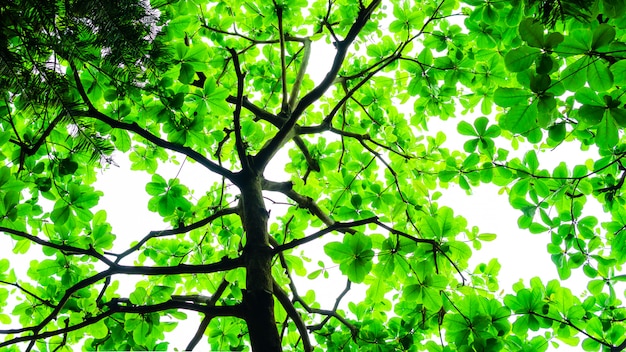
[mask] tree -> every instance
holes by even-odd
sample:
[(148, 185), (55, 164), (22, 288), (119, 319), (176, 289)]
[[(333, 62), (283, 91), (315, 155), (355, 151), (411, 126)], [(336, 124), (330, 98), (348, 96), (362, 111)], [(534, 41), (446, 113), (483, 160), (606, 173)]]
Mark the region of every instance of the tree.
[[(620, 271), (626, 259), (625, 145), (626, 7), (618, 0), (501, 2), (473, 0), (401, 1), (134, 1), (22, 0), (0, 5), (0, 160), (0, 231), (12, 239), (14, 253), (35, 257), (23, 275), (16, 274), (19, 264), (0, 259), (3, 350), (63, 351), (78, 345), (87, 350), (166, 350), (165, 334), (192, 311), (202, 317), (188, 350), (205, 338), (213, 349), (266, 351), (305, 350), (545, 351), (550, 344), (581, 345), (585, 351), (623, 351), (626, 313), (618, 290), (626, 278)], [(517, 283), (509, 293), (499, 292), (497, 258), (473, 268), (467, 264), (473, 250), (496, 237), (482, 232), (436, 200), (453, 183), (470, 192), (483, 183), (499, 186), (520, 213), (517, 226), (551, 238), (548, 250), (562, 281), (579, 269), (588, 277), (587, 292), (578, 298), (561, 281)], [(150, 173), (148, 209), (160, 215), (170, 228), (153, 230), (128, 248), (115, 248), (115, 232), (97, 203), (103, 192), (92, 187), (99, 173), (124, 155), (129, 155), (133, 171)], [(198, 196), (176, 178), (167, 180), (158, 173), (164, 164), (176, 162), (175, 154), (204, 167), (209, 191)], [(551, 171), (541, 166), (536, 151), (574, 144), (594, 158), (560, 164)], [(319, 306), (315, 291), (297, 290), (304, 278), (324, 286), (330, 273), (346, 285), (333, 308)], [(458, 119), (457, 132), (466, 139), (462, 150), (450, 150), (442, 144), (454, 131), (425, 134), (436, 119)], [(325, 73), (307, 71), (315, 42), (332, 46), (333, 64)], [(290, 178), (274, 180), (268, 166), (284, 149), (290, 152), (284, 167)], [(118, 294), (120, 280), (130, 275), (142, 279), (128, 296)], [(366, 293), (363, 301), (342, 302), (345, 293), (358, 286)], [(610, 220), (601, 223), (597, 214), (588, 214), (588, 203), (599, 203)], [(317, 242), (324, 254), (314, 258), (310, 248)]]

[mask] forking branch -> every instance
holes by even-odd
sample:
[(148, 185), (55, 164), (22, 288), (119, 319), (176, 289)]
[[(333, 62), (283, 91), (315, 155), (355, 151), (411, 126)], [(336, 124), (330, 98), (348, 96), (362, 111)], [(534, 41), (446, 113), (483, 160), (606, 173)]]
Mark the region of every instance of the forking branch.
[(299, 101), (283, 126), (270, 141), (255, 157), (255, 163), (263, 171), (271, 159), (284, 143), (294, 135), (293, 130), (298, 120), (306, 109), (318, 100), (332, 85), (343, 63), (349, 48), (360, 32), (367, 23), (371, 15), (381, 2), (381, 0), (374, 0), (369, 6), (361, 8), (355, 21), (343, 41), (335, 43), (336, 51), (332, 66), (321, 83), (303, 97)]

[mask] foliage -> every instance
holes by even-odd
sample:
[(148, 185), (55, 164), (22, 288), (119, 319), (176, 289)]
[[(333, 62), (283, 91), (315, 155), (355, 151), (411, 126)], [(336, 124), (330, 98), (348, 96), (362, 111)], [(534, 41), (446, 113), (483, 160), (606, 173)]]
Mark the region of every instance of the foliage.
[[(202, 316), (188, 350), (203, 340), (216, 350), (499, 351), (540, 351), (563, 343), (591, 351), (618, 351), (626, 347), (621, 268), (626, 261), (625, 158), (626, 6), (618, 0), (499, 2), (478, 0), (372, 1), (135, 1), (21, 0), (0, 4), (0, 231), (12, 241), (14, 253), (35, 256), (22, 275), (8, 259), (0, 259), (0, 316), (3, 350), (68, 351), (77, 344), (85, 350), (167, 350), (167, 334), (192, 311)], [(579, 269), (588, 279), (587, 292), (577, 297), (561, 281), (517, 283), (510, 292), (499, 291), (497, 258), (472, 268), (468, 262), (474, 250), (496, 235), (481, 233), (453, 209), (437, 204), (438, 196), (454, 183), (469, 193), (482, 184), (497, 185), (519, 212), (518, 227), (551, 238), (547, 248), (562, 281)], [(120, 248), (105, 209), (97, 208), (103, 191), (93, 188), (100, 171), (122, 156), (126, 152), (134, 171), (152, 175), (143, 191), (151, 197), (146, 207), (170, 224), (170, 229), (152, 231), (128, 248)], [(160, 172), (179, 155), (206, 169), (196, 177), (207, 182), (207, 191), (199, 195), (177, 178), (167, 179)], [(551, 171), (540, 165), (537, 151), (573, 145), (598, 157), (561, 163)], [(322, 288), (331, 280), (347, 284), (333, 307), (321, 307), (315, 298), (322, 291), (296, 289), (305, 279)], [(465, 139), (462, 151), (446, 149), (444, 141), (455, 132), (426, 133), (436, 119), (456, 119), (457, 132)], [(326, 73), (306, 71), (311, 60), (330, 53), (335, 59)], [(611, 220), (605, 222), (584, 210), (597, 201)], [(269, 163), (282, 163), (290, 179), (274, 180)], [(130, 294), (120, 294), (119, 285), (129, 276), (140, 278)], [(362, 300), (343, 302), (345, 294), (358, 286), (365, 292)], [(323, 251), (313, 257), (315, 242)], [(328, 46), (324, 55), (313, 51)]]

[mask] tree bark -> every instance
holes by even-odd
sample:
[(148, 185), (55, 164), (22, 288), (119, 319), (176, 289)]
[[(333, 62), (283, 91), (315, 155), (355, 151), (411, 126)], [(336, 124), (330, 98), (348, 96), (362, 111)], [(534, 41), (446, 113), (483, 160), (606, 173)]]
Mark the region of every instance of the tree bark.
[(244, 230), (246, 234), (246, 243), (244, 249), (244, 258), (246, 270), (246, 290), (243, 298), (246, 320), (249, 331), (252, 350), (256, 352), (275, 352), (282, 351), (280, 339), (277, 328), (274, 313), (273, 284), (271, 266), (273, 254), (269, 244), (268, 221), (268, 213), (263, 199), (261, 182), (263, 176), (251, 171), (242, 175), (244, 181), (240, 183), (242, 212), (241, 216)]

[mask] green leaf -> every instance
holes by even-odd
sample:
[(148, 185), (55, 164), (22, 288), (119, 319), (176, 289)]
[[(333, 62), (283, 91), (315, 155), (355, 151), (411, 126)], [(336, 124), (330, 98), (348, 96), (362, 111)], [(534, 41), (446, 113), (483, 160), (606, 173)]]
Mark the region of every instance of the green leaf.
[(195, 73), (196, 72), (194, 68), (191, 64), (187, 63), (182, 63), (180, 68), (180, 72), (178, 78), (179, 81), (184, 84), (190, 84), (194, 81)]
[(345, 258), (349, 257), (351, 253), (350, 248), (343, 243), (337, 242), (330, 242), (324, 246), (324, 252), (336, 263), (341, 263)]
[(533, 222), (530, 226), (529, 229), (530, 232), (534, 234), (537, 234), (548, 231), (548, 228), (538, 223)]
[(158, 198), (158, 206), (157, 210), (160, 216), (164, 217), (173, 214), (176, 208), (177, 203), (175, 197), (168, 193)]
[(626, 109), (618, 108), (610, 108), (609, 111), (610, 115), (614, 120), (620, 127), (626, 127)]
[(520, 22), (519, 29), (519, 33), (522, 40), (526, 41), (529, 46), (537, 48), (543, 48), (544, 44), (544, 28), (539, 22), (532, 18), (528, 18)]
[(209, 108), (209, 112), (219, 115), (230, 115), (231, 111), (230, 107), (226, 101), (229, 94), (228, 90), (222, 87), (217, 86), (216, 82), (213, 78), (209, 78), (205, 81), (204, 88), (204, 99)]
[(112, 102), (118, 99), (118, 93), (116, 89), (108, 89), (106, 90), (105, 90), (103, 95), (104, 99), (108, 102)]
[(457, 126), (457, 130), (461, 135), (472, 136), (478, 136), (472, 125), (465, 121), (460, 121), (458, 125)]
[(145, 189), (148, 194), (153, 196), (157, 196), (162, 194), (166, 192), (166, 187), (168, 186), (164, 183), (156, 182), (149, 182), (148, 184), (147, 182)]
[(425, 307), (433, 311), (436, 311), (442, 308), (443, 302), (440, 291), (426, 288), (422, 290), (422, 301)]
[(536, 65), (536, 73), (542, 75), (549, 74), (552, 70), (554, 66), (554, 62), (552, 57), (550, 55), (543, 53), (545, 54), (543, 54), (537, 58)]
[(477, 236), (478, 239), (482, 241), (491, 241), (495, 240), (497, 236), (496, 234), (486, 233), (482, 233)]
[(78, 169), (78, 163), (74, 161), (69, 158), (65, 158), (60, 161), (59, 166), (59, 173), (61, 176), (70, 175), (74, 174)]
[(537, 105), (534, 101), (530, 106), (516, 106), (510, 109), (504, 116), (500, 122), (503, 129), (516, 133), (526, 133), (528, 132), (537, 126)]
[(604, 280), (592, 280), (588, 283), (587, 287), (590, 292), (594, 295), (598, 295), (603, 289), (605, 284)]
[(609, 89), (613, 86), (613, 75), (610, 70), (606, 62), (600, 59), (596, 59), (591, 61), (587, 68), (587, 79), (590, 87), (594, 90), (600, 92), (605, 91)]
[(553, 32), (553, 33), (548, 34), (545, 40), (544, 46), (548, 48), (553, 48), (555, 47), (562, 42), (563, 42), (564, 38), (563, 34), (557, 32)]
[(626, 84), (626, 60), (620, 60), (610, 66), (611, 73), (614, 78), (614, 84), (617, 85), (624, 85), (625, 82)]
[(114, 129), (111, 133), (111, 134), (114, 139), (115, 147), (120, 151), (125, 153), (129, 151), (131, 148), (131, 140), (129, 135), (128, 132), (121, 129)]
[(150, 334), (150, 326), (147, 322), (142, 320), (138, 326), (134, 329), (132, 331), (132, 335), (135, 342), (139, 344), (143, 344), (147, 341)]
[(538, 55), (541, 53), (539, 49), (528, 47), (530, 46), (523, 46), (518, 48), (510, 50), (505, 56), (505, 64), (507, 69), (512, 72), (520, 72), (524, 71), (529, 68), (535, 61)]
[(556, 142), (560, 142), (564, 140), (566, 135), (566, 128), (565, 123), (559, 123), (552, 125), (548, 130), (548, 134), (549, 138)]
[(340, 269), (352, 282), (359, 283), (363, 282), (366, 275), (371, 271), (372, 265), (372, 260), (374, 253), (371, 249), (372, 243), (370, 238), (360, 233), (352, 235), (345, 235), (343, 243), (331, 242), (324, 246), (325, 253), (335, 262), (340, 264)]
[(614, 27), (604, 23), (603, 23), (594, 29), (593, 34), (591, 46), (591, 50), (597, 50), (609, 45), (614, 39), (616, 35), (616, 31), (615, 31)]
[(514, 88), (498, 88), (494, 94), (494, 102), (498, 105), (504, 107), (511, 107), (516, 106), (522, 104), (526, 104), (532, 95), (528, 92), (522, 89)]
[(360, 195), (356, 194), (351, 197), (351, 202), (352, 206), (353, 206), (358, 209), (361, 207), (362, 203), (362, 199)]
[(26, 239), (22, 239), (22, 240), (17, 241), (13, 249), (13, 253), (18, 254), (23, 254), (27, 253), (30, 246), (32, 242)]
[(108, 336), (109, 330), (107, 326), (104, 321), (100, 321), (94, 324), (90, 325), (89, 330), (89, 334), (95, 338), (96, 339), (103, 339)]
[(171, 296), (174, 292), (174, 288), (169, 286), (157, 285), (150, 290), (149, 298), (152, 303), (156, 304), (168, 301), (171, 299)]
[(618, 128), (615, 122), (611, 116), (607, 114), (605, 114), (603, 119), (597, 126), (596, 144), (602, 148), (610, 148), (618, 144), (619, 139), (619, 135)]
[(71, 216), (73, 216), (71, 209), (72, 208), (68, 205), (64, 204), (64, 202), (60, 202), (58, 207), (55, 206), (55, 208), (52, 212), (50, 216), (51, 219), (55, 224), (62, 225), (66, 224)]
[(597, 94), (597, 92), (587, 87), (586, 87), (576, 92), (575, 97), (577, 101), (583, 104), (592, 105), (604, 106), (606, 102)]
[[(475, 151), (480, 141), (480, 140), (476, 138), (477, 139), (472, 139), (465, 142), (463, 148), (466, 152), (471, 153)], [(457, 173), (455, 173), (448, 181), (452, 179), (456, 174)]]
[(147, 291), (142, 287), (136, 287), (136, 288), (129, 296), (130, 302), (133, 304), (138, 305), (145, 304), (147, 300), (148, 296)]
[(600, 344), (597, 340), (590, 338), (585, 338), (583, 341), (581, 346), (584, 351), (591, 351), (595, 352), (600, 350)]
[(533, 92), (538, 93), (542, 93), (548, 89), (550, 88), (552, 82), (548, 74), (539, 74), (537, 75), (532, 76), (530, 83), (530, 87)]
[(582, 121), (589, 125), (596, 125), (600, 123), (603, 119), (604, 115), (607, 110), (604, 106), (586, 105), (582, 105), (578, 111), (578, 115)]
[(583, 87), (587, 81), (587, 76), (588, 58), (584, 57), (579, 59), (573, 63), (568, 65), (561, 73), (561, 81), (564, 85), (567, 90), (572, 91), (576, 91)]
[(587, 52), (592, 49), (592, 36), (591, 32), (587, 29), (576, 29), (567, 35), (564, 40), (556, 49), (557, 51), (566, 55), (578, 55), (583, 54)]

